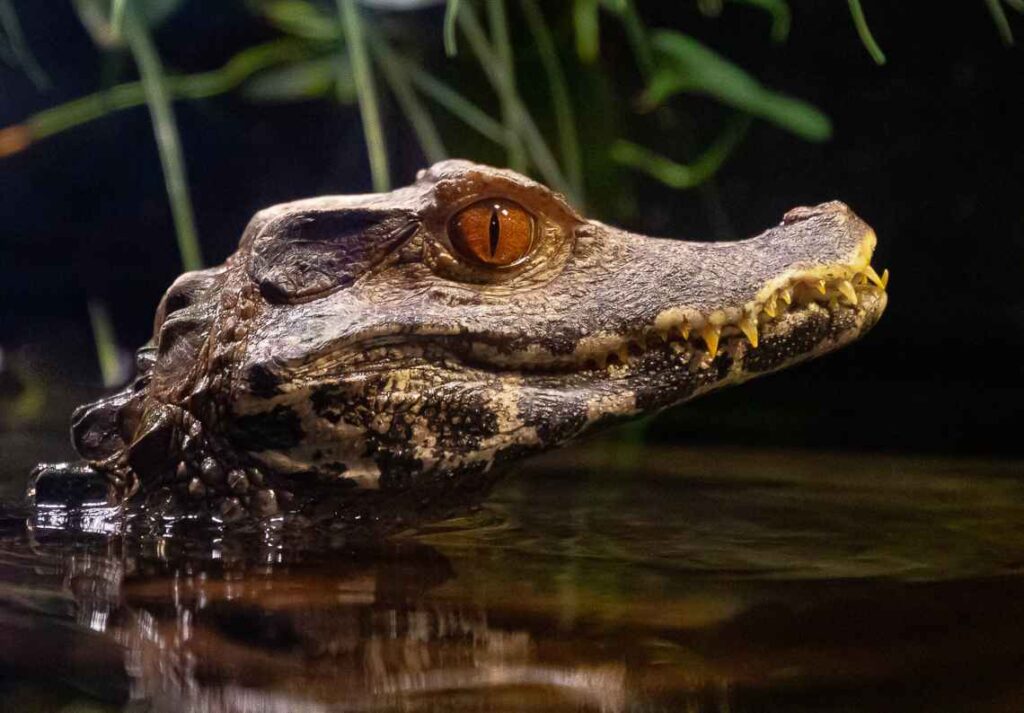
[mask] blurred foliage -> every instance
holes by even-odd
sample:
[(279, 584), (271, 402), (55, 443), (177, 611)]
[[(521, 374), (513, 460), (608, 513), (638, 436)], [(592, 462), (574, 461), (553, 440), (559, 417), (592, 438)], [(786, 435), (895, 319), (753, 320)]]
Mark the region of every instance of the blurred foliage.
[(42, 69), (26, 44), (19, 20), (13, 4), (12, 0), (0, 0), (0, 60), (14, 66), (19, 66), (38, 89), (43, 90), (50, 88), (50, 82), (48, 77)]
[(0, 431), (32, 423), (39, 419), (45, 406), (47, 384), (43, 377), (29, 369), (15, 357), (10, 356), (0, 346)]
[[(645, 91), (632, 108), (605, 96), (600, 111), (672, 111), (671, 100), (679, 94), (704, 95), (743, 115), (764, 119), (807, 140), (820, 141), (829, 135), (829, 121), (812, 106), (773, 91), (693, 37), (674, 30), (650, 31), (630, 0), (576, 0), (561, 7), (532, 0), (450, 0), (435, 34), (416, 31), (398, 12), (379, 12), (376, 1), (248, 0), (249, 10), (281, 34), (279, 39), (241, 51), (221, 68), (188, 76), (165, 72), (149, 38), (151, 30), (179, 10), (183, 0), (74, 0), (76, 11), (98, 47), (107, 52), (131, 52), (142, 80), (110, 86), (97, 93), (36, 114), (17, 126), (0, 130), (0, 155), (21, 150), (48, 136), (144, 102), (150, 107), (185, 268), (193, 269), (201, 263), (171, 100), (204, 98), (236, 89), (249, 100), (280, 103), (322, 99), (360, 106), (375, 190), (390, 186), (385, 120), (380, 100), (392, 100), (410, 126), (429, 162), (451, 154), (474, 157), (486, 152), (476, 139), (463, 141), (464, 132), (439, 128), (453, 119), (503, 150), (508, 166), (534, 174), (581, 205), (584, 201), (588, 161), (640, 170), (677, 187), (691, 187), (712, 176), (738, 142), (740, 121), (727, 121), (724, 134), (693, 154), (697, 162), (690, 166), (641, 146), (607, 140), (607, 155), (590, 159), (581, 149), (573, 84), (581, 75), (600, 75), (602, 22), (618, 23), (627, 39)], [(457, 88), (441, 77), (431, 55), (440, 43), (462, 73), (473, 63), (497, 99), (493, 106), (480, 104), (478, 87)], [(537, 56), (548, 98), (523, 93), (515, 71), (526, 50)], [(772, 14), (772, 38), (783, 40), (788, 30), (789, 10), (782, 0), (737, 0)], [(721, 14), (721, 5), (704, 1), (700, 9), (710, 15)], [(590, 76), (582, 84), (600, 87), (600, 80)], [(404, 3), (388, 2), (390, 11)]]
[(985, 0), (986, 4), (1002, 40), (1008, 46), (1014, 44), (1014, 38), (1011, 27), (1003, 6), (1004, 4), (1010, 7), (1019, 13), (1024, 14), (1024, 0)]
[[(166, 71), (150, 37), (153, 29), (176, 14), (186, 0), (73, 0), (75, 10), (97, 46), (105, 52), (131, 54), (141, 79), (125, 82), (28, 117), (22, 124), (0, 129), (0, 157), (20, 151), (51, 135), (143, 103), (149, 107), (185, 268), (202, 265), (172, 101), (207, 98), (234, 90), (250, 101), (282, 103), (319, 100), (359, 106), (374, 189), (385, 190), (391, 185), (387, 141), (396, 115), (407, 123), (428, 162), (456, 155), (507, 165), (535, 175), (582, 207), (587, 193), (602, 207), (613, 190), (621, 196), (622, 172), (641, 172), (677, 189), (690, 189), (712, 178), (742, 142), (752, 121), (765, 121), (804, 140), (817, 142), (829, 139), (832, 123), (811, 104), (769, 87), (695, 37), (676, 28), (650, 28), (633, 0), (574, 0), (558, 3), (524, 0), (249, 0), (243, 6), (280, 36), (237, 53), (218, 69), (186, 75)], [(20, 66), (41, 89), (47, 79), (23, 40), (12, 0), (0, 0), (0, 58)], [(694, 7), (709, 18), (723, 16), (726, 5), (745, 6), (765, 13), (771, 21), (770, 38), (780, 44), (788, 37), (792, 17), (786, 0), (694, 0)], [(690, 126), (682, 140), (657, 142), (673, 146), (673, 157), (622, 137), (625, 125)], [(610, 79), (623, 77), (621, 49), (615, 47), (607, 58), (604, 36), (624, 36), (634, 72), (636, 101), (622, 101)], [(886, 59), (869, 28), (860, 0), (847, 0), (852, 23), (871, 57), (880, 65)], [(1014, 41), (1004, 5), (1024, 13), (1024, 0), (984, 0), (1004, 42)], [(696, 110), (688, 98), (697, 96), (719, 105), (723, 115), (694, 131)], [(577, 106), (586, 103), (587, 124), (579, 124)], [(531, 73), (528, 82), (516, 77), (524, 66)]]

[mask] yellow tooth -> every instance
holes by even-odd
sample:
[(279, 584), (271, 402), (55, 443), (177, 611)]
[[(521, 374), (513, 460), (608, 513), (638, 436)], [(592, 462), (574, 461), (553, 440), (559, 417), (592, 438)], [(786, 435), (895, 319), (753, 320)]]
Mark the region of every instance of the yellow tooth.
[(720, 335), (722, 331), (720, 327), (709, 324), (702, 329), (701, 335), (707, 346), (709, 357), (714, 358), (717, 354)]
[(752, 346), (756, 348), (758, 345), (758, 332), (756, 319), (750, 316), (746, 316), (739, 321), (738, 326), (747, 338)]
[(826, 293), (826, 282), (823, 278), (817, 281), (815, 286), (818, 291), (823, 295), (827, 294)]
[(842, 280), (838, 283), (837, 287), (840, 293), (853, 305), (858, 305), (858, 300), (856, 291), (850, 281), (846, 280)]
[(683, 323), (679, 325), (679, 330), (681, 335), (683, 339), (688, 339), (690, 334), (690, 328), (687, 323)]
[(773, 293), (766, 302), (764, 306), (764, 311), (769, 317), (774, 318), (777, 316), (777, 293)]
[(781, 290), (780, 293), (783, 300), (787, 305), (792, 304), (793, 295), (791, 289), (787, 287)]
[(864, 271), (866, 275), (875, 285), (884, 289), (884, 285), (881, 277), (877, 273), (871, 265), (868, 265)]
[(882, 274), (880, 279), (881, 281), (881, 285), (882, 289), (886, 289), (889, 279), (889, 270), (885, 269)]

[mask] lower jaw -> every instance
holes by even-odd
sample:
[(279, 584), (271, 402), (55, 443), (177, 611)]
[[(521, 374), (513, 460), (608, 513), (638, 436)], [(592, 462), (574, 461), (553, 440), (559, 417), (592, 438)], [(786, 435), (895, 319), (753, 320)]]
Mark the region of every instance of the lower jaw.
[(633, 412), (648, 412), (690, 400), (706, 393), (789, 367), (834, 351), (855, 341), (868, 332), (880, 318), (887, 301), (885, 293), (880, 291), (865, 296), (858, 306), (809, 304), (788, 313), (763, 328), (756, 348), (741, 334), (724, 334), (715, 354), (711, 354), (702, 341), (693, 340), (677, 341), (638, 356), (625, 365), (611, 365), (604, 369), (588, 372), (590, 384), (598, 391), (629, 391), (636, 395)]

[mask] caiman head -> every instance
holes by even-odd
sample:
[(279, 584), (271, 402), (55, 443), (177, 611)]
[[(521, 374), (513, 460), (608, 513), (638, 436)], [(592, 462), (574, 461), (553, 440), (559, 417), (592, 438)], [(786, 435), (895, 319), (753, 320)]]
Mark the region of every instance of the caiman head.
[(718, 243), (657, 239), (620, 230), (581, 216), (557, 193), (516, 173), (461, 161), (446, 161), (420, 173), (415, 184), (384, 194), (324, 197), (277, 205), (255, 215), (236, 252), (219, 268), (182, 275), (168, 291), (157, 313), (153, 344), (140, 351), (140, 380), (124, 393), (78, 412), (75, 429), (79, 450), (96, 466), (118, 462), (140, 475), (142, 484), (179, 479), (207, 498), (233, 493), (223, 471), (258, 472), (257, 485), (278, 477), (296, 492), (306, 483), (347, 485), (352, 491), (429, 492), (487, 481), (492, 466), (560, 444), (609, 419), (648, 413), (836, 349), (860, 337), (878, 320), (886, 304), (885, 281), (870, 266), (875, 233), (840, 202), (791, 210), (778, 226), (745, 241)]

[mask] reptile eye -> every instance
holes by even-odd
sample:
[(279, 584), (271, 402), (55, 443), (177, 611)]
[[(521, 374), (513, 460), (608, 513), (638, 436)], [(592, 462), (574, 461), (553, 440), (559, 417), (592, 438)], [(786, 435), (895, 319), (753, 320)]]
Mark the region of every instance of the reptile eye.
[(507, 267), (523, 259), (529, 253), (534, 238), (535, 222), (533, 216), (517, 203), (502, 199), (490, 199), (480, 201), (463, 209), (452, 217), (448, 229), (451, 242), (459, 252), (473, 261), (494, 267)]

